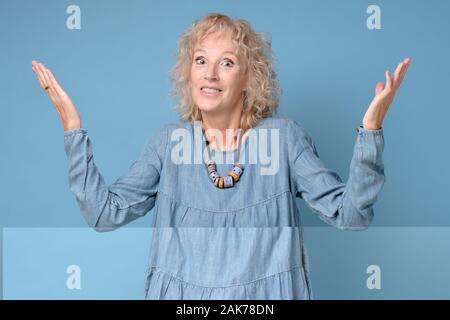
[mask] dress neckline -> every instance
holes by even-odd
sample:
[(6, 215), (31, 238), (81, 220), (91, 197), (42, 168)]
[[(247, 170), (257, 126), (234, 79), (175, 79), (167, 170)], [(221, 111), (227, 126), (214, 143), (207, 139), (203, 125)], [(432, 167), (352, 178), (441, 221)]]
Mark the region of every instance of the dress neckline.
[[(247, 147), (250, 133), (253, 130), (262, 126), (262, 124), (266, 121), (267, 117), (266, 118), (262, 118), (255, 126), (247, 130), (248, 131), (244, 133), (241, 143), (241, 147), (240, 148), (241, 152), (244, 152)], [(206, 141), (202, 141), (202, 146), (208, 148), (209, 148), (210, 151), (220, 155), (221, 154), (226, 154), (235, 153), (239, 151), (239, 146), (236, 148), (232, 149), (222, 150), (214, 148), (209, 147), (206, 143)], [(191, 124), (194, 130), (194, 127), (191, 122)]]

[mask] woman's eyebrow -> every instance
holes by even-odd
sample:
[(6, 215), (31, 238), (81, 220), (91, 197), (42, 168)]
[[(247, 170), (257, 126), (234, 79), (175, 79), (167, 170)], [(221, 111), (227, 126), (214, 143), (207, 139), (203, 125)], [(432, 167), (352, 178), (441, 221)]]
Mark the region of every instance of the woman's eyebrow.
[[(236, 53), (235, 53), (232, 51), (224, 51), (223, 54), (227, 53), (230, 54), (231, 54), (237, 57)], [(195, 53), (199, 51), (204, 52), (206, 52), (206, 51), (202, 49), (198, 49), (193, 52)]]

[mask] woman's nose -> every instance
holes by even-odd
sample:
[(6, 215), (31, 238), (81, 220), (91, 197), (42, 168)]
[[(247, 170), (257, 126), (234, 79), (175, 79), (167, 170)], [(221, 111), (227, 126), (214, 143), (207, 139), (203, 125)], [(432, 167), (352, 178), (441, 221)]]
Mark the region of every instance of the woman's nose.
[(217, 76), (210, 76), (206, 75), (205, 78), (205, 80), (210, 81), (216, 81), (218, 80)]
[(210, 67), (209, 67), (205, 75), (205, 80), (210, 81), (216, 81), (218, 80), (218, 76), (217, 71), (215, 67), (216, 66), (212, 66)]

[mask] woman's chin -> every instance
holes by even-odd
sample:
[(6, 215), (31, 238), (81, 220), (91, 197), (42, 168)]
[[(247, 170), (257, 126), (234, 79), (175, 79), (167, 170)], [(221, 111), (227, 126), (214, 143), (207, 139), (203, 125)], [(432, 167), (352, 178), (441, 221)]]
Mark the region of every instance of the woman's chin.
[(220, 106), (214, 105), (203, 105), (199, 106), (200, 111), (204, 113), (211, 113), (211, 114), (220, 112), (221, 110)]

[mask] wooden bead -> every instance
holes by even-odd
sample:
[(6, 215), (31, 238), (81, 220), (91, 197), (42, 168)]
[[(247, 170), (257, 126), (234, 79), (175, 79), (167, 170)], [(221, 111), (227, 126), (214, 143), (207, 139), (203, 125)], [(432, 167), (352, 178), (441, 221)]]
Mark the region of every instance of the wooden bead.
[(235, 163), (232, 170), (228, 174), (227, 176), (223, 177), (219, 175), (217, 171), (216, 164), (213, 160), (209, 160), (205, 162), (207, 167), (208, 175), (210, 179), (216, 187), (220, 188), (220, 189), (233, 187), (235, 183), (239, 181), (244, 169), (242, 165), (238, 163)]
[(224, 186), (224, 182), (223, 177), (219, 177), (218, 182), (218, 187), (222, 189)]
[(239, 175), (235, 173), (232, 171), (231, 171), (227, 174), (233, 178), (234, 182), (237, 182), (239, 179)]

